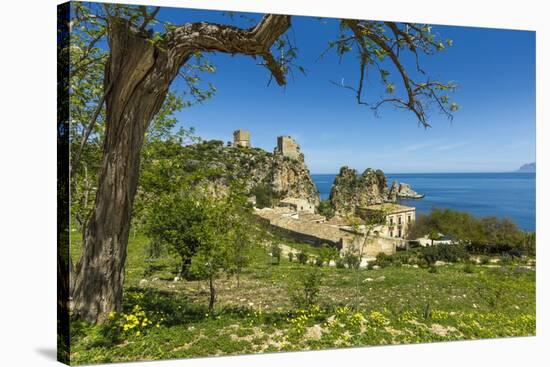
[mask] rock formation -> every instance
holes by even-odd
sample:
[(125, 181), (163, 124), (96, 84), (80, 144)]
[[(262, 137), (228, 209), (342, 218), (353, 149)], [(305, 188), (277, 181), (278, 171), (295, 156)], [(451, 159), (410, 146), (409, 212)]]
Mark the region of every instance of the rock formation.
[(362, 175), (358, 175), (356, 170), (346, 167), (342, 167), (333, 184), (330, 195), (330, 201), (337, 215), (343, 216), (354, 213), (356, 207), (364, 207), (370, 205), (383, 203), (388, 201), (389, 192), (388, 191), (386, 178), (383, 172), (379, 170), (366, 169)]
[(247, 190), (251, 190), (260, 185), (269, 188), (275, 197), (282, 198), (287, 197), (302, 198), (317, 206), (320, 201), (319, 194), (304, 160), (303, 154), (299, 154), (295, 160), (285, 156), (276, 149), (274, 153), (270, 153), (258, 148), (254, 148), (238, 146), (224, 146), (222, 141), (212, 140), (184, 147), (185, 155), (189, 157), (186, 161), (189, 166), (187, 170), (191, 172), (208, 169), (207, 177), (208, 183), (214, 191), (223, 193), (229, 186), (232, 180), (242, 182)]
[[(424, 197), (424, 195), (420, 194), (413, 190), (409, 184), (404, 183), (400, 183), (398, 189), (397, 193), (397, 197), (402, 198), (416, 199), (420, 199)], [(392, 189), (396, 185), (397, 181), (394, 181), (392, 185)]]
[(387, 179), (381, 170), (366, 169), (362, 175), (358, 175), (356, 170), (346, 167), (342, 167), (333, 184), (330, 195), (330, 202), (337, 216), (346, 216), (355, 212), (355, 208), (388, 202), (395, 203), (400, 198), (410, 198), (419, 199), (425, 196), (414, 191), (409, 184), (403, 183), (393, 182), (390, 188), (387, 187)]

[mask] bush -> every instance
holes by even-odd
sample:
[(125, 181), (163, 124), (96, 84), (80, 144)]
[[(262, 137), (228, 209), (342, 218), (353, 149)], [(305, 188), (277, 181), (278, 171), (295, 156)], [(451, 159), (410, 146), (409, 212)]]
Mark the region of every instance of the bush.
[(307, 263), (308, 259), (308, 255), (303, 251), (302, 251), (297, 254), (297, 259), (299, 263), (303, 265)]
[(489, 256), (485, 255), (483, 255), (479, 257), (479, 262), (482, 266), (483, 265), (489, 264), (490, 260)]
[(315, 265), (320, 267), (321, 266), (322, 266), (324, 262), (322, 258), (319, 256), (315, 258)]
[(513, 264), (513, 257), (507, 254), (505, 254), (500, 257), (499, 262), (500, 265), (509, 265)]
[(360, 260), (359, 256), (356, 255), (351, 252), (347, 252), (344, 256), (344, 261), (348, 269), (355, 269), (359, 268), (360, 264)]
[(280, 264), (281, 255), (282, 251), (280, 246), (277, 244), (274, 243), (271, 245), (270, 252), (272, 256), (272, 263), (277, 265)]
[(293, 292), (292, 299), (297, 307), (308, 307), (314, 305), (319, 295), (322, 278), (321, 277), (321, 273), (317, 268), (313, 268), (310, 270), (306, 271), (300, 279), (297, 289)]
[(288, 254), (288, 258), (289, 262), (293, 262), (294, 257), (294, 253), (293, 252), (289, 252)]
[(429, 267), (428, 270), (429, 273), (438, 273), (438, 269), (437, 267), (432, 265), (432, 266)]
[(470, 274), (474, 273), (474, 267), (472, 263), (468, 262), (464, 265), (463, 270), (463, 272)]
[(336, 268), (340, 269), (345, 268), (345, 262), (343, 258), (342, 257), (338, 257), (335, 261)]
[(393, 261), (393, 257), (386, 254), (382, 252), (380, 252), (376, 257), (376, 265), (381, 266), (379, 267), (384, 268), (391, 265)]

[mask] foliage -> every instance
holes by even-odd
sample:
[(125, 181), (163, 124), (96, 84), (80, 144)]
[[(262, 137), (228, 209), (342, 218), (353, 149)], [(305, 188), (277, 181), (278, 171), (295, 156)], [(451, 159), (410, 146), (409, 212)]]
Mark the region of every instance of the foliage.
[(475, 272), (475, 270), (473, 264), (471, 262), (467, 262), (463, 267), (463, 271), (466, 273), (471, 274)]
[(320, 287), (322, 282), (322, 273), (314, 267), (304, 271), (298, 285), (295, 289), (292, 295), (292, 299), (295, 304), (299, 307), (310, 307), (315, 304), (320, 291)]
[(432, 209), (428, 215), (420, 215), (411, 227), (408, 235), (409, 239), (416, 239), (428, 234), (429, 238), (438, 239), (440, 232), (455, 242), (465, 245), (470, 253), (496, 254), (513, 251), (523, 251), (533, 253), (534, 249), (534, 235), (519, 230), (515, 224), (507, 219), (499, 219), (495, 217), (489, 217), (477, 218), (468, 213), (451, 210)]
[[(203, 301), (205, 288), (198, 288), (196, 281), (173, 281), (169, 271), (176, 262), (167, 252), (156, 260), (159, 267), (150, 277), (146, 286), (138, 288), (146, 263), (145, 245), (149, 240), (139, 234), (130, 240), (123, 312), (129, 314), (137, 303), (152, 321), (157, 311), (163, 319), (158, 329), (153, 323), (137, 336), (133, 333), (118, 337), (117, 346), (110, 344), (100, 334), (101, 326), (71, 321), (72, 363), (76, 364), (192, 357), (250, 353), (376, 345), (476, 339), (536, 334), (535, 270), (516, 271), (515, 267), (487, 268), (470, 274), (462, 272), (463, 264), (454, 264), (438, 267), (437, 275), (411, 267), (387, 267), (376, 271), (376, 276), (386, 276), (383, 282), (362, 282), (360, 303), (357, 309), (350, 307), (355, 285), (349, 270), (332, 267), (304, 267), (295, 262), (284, 262), (275, 267), (267, 265), (269, 256), (263, 248), (255, 249), (241, 280), (247, 287), (235, 288), (235, 278), (219, 277), (219, 295), (225, 304), (217, 309), (215, 317), (211, 317)], [(322, 276), (322, 285), (314, 306), (297, 308), (287, 292), (281, 291), (280, 284), (299, 284), (306, 270), (318, 270)], [(71, 241), (71, 250), (78, 255), (81, 237), (73, 231)], [(311, 329), (321, 327), (320, 339), (312, 336)], [(371, 275), (360, 269), (361, 280)], [(430, 303), (429, 318), (425, 318), (425, 309)], [(300, 249), (312, 253), (307, 244)]]
[(344, 253), (343, 259), (348, 269), (358, 269), (360, 265), (361, 261), (360, 257), (357, 255), (352, 251), (348, 251)]
[(330, 200), (321, 200), (319, 204), (316, 209), (319, 214), (324, 216), (328, 219), (332, 218), (335, 214), (334, 209)]
[(280, 246), (276, 243), (272, 243), (270, 249), (270, 253), (272, 257), (273, 263), (277, 265), (280, 264), (281, 256), (282, 251)]
[(309, 258), (309, 256), (303, 251), (302, 251), (297, 254), (297, 259), (299, 263), (303, 265), (306, 264)]
[(278, 197), (270, 185), (264, 183), (260, 183), (255, 186), (251, 189), (250, 193), (256, 197), (256, 207), (259, 208), (272, 207), (278, 198)]
[(288, 258), (289, 262), (293, 262), (294, 258), (294, 254), (291, 250), (289, 253), (288, 251)]

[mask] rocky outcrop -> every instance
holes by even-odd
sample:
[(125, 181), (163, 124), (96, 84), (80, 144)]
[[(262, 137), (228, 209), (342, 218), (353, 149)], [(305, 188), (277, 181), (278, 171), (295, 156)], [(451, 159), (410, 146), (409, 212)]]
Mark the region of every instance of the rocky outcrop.
[[(409, 184), (404, 183), (400, 183), (398, 187), (397, 193), (397, 197), (401, 198), (416, 199), (420, 199), (424, 197), (424, 195), (420, 194), (413, 190)], [(392, 189), (396, 184), (396, 181), (394, 181), (392, 185)]]
[(287, 197), (302, 198), (307, 200), (314, 205), (318, 205), (320, 201), (319, 194), (313, 181), (302, 154), (295, 159), (291, 159), (282, 155), (280, 152), (270, 153), (258, 148), (234, 146), (224, 146), (223, 142), (214, 140), (191, 145), (184, 147), (189, 172), (207, 169), (207, 181), (214, 191), (224, 193), (233, 181), (239, 181), (244, 185), (246, 190), (252, 191), (256, 187), (261, 185), (270, 189), (275, 197), (282, 198)]
[(387, 179), (381, 170), (366, 169), (360, 176), (357, 171), (346, 167), (342, 167), (333, 184), (330, 195), (330, 201), (337, 216), (344, 216), (356, 213), (354, 209), (387, 202), (395, 203), (400, 198), (419, 199), (425, 196), (418, 193), (413, 190), (409, 184), (393, 181), (390, 188), (387, 187)]
[(330, 201), (337, 215), (343, 216), (355, 213), (355, 207), (364, 207), (370, 205), (383, 203), (388, 201), (389, 192), (385, 175), (381, 170), (366, 169), (361, 175), (358, 175), (356, 170), (346, 167), (342, 167), (333, 184), (330, 195)]
[(303, 154), (299, 154), (296, 159), (290, 159), (275, 151), (271, 158), (271, 169), (268, 179), (274, 192), (281, 197), (290, 197), (307, 199), (311, 203), (317, 206), (320, 201), (319, 194), (310, 174), (309, 170), (306, 165)]
[(391, 188), (389, 189), (388, 196), (388, 201), (392, 202), (396, 202), (399, 195), (399, 186), (397, 182), (398, 181), (393, 181)]

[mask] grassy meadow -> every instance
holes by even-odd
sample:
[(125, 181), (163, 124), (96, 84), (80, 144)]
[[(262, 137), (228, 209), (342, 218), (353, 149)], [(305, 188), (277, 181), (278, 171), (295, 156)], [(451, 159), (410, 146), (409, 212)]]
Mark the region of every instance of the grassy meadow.
[[(110, 320), (102, 325), (91, 325), (76, 320), (71, 326), (71, 363), (76, 364), (196, 357), (207, 356), (396, 344), (535, 335), (535, 270), (524, 261), (509, 262), (505, 265), (493, 264), (468, 266), (461, 263), (442, 265), (430, 270), (409, 265), (391, 266), (378, 269), (349, 269), (289, 262), (285, 253), (277, 266), (265, 248), (254, 249), (251, 264), (238, 276), (224, 276), (216, 280), (217, 292), (216, 312), (208, 314), (208, 285), (206, 281), (176, 279), (178, 262), (176, 256), (165, 254), (154, 260), (148, 260), (146, 253), (147, 237), (130, 235), (126, 272), (124, 310), (122, 314), (109, 316)], [(317, 270), (320, 277), (320, 289), (315, 304), (306, 307), (297, 305), (293, 296), (302, 292), (301, 281), (306, 273)], [(80, 252), (80, 234), (73, 232), (71, 244), (73, 262), (77, 260)], [(317, 250), (306, 244), (293, 244), (280, 241), (286, 245), (315, 255)]]

